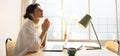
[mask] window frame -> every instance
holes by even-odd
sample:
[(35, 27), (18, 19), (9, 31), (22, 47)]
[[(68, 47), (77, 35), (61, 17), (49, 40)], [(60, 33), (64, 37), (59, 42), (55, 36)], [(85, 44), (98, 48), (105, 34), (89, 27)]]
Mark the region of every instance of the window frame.
[[(120, 33), (118, 29), (120, 26), (119, 26), (120, 24), (119, 23), (118, 17), (120, 17), (120, 16), (118, 16), (118, 13), (117, 14), (118, 6), (117, 6), (118, 4), (117, 4), (118, 2), (115, 0), (116, 3), (115, 3), (115, 8), (116, 8), (116, 33), (115, 33), (116, 34), (116, 38), (111, 40), (114, 40), (119, 38), (119, 34)], [(57, 40), (58, 41), (60, 40), (61, 41), (62, 40), (63, 41), (64, 38), (64, 31), (66, 31), (63, 29), (63, 31), (62, 31), (62, 36), (61, 39), (50, 39), (50, 40)], [(91, 31), (92, 31), (91, 26), (88, 27), (89, 30), (89, 38), (87, 40), (93, 40), (93, 39), (91, 39)], [(88, 0), (88, 14), (90, 14), (90, 3), (92, 1)], [(64, 16), (64, 12), (63, 9), (64, 9), (63, 6), (62, 7), (61, 9), (62, 9), (62, 18), (63, 20), (62, 21), (64, 21), (64, 19), (63, 19), (65, 16)], [(32, 0), (32, 2), (36, 2), (36, 0)], [(64, 0), (62, 0), (62, 5), (63, 5), (63, 2)], [(66, 24), (64, 22), (62, 22), (62, 24)], [(63, 25), (63, 28), (65, 27), (65, 25)], [(23, 0), (24, 1), (24, 0)], [(120, 4), (120, 3), (119, 4)], [(21, 22), (22, 22), (22, 21)], [(73, 40), (74, 41), (74, 40)], [(77, 41), (77, 40), (76, 40)], [(86, 41), (86, 40), (85, 41)]]

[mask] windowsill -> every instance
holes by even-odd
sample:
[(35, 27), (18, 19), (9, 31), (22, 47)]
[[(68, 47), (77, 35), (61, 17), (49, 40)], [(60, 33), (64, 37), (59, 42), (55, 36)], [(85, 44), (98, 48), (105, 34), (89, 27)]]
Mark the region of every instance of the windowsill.
[[(97, 40), (70, 40), (67, 42), (93, 42), (98, 43)], [(107, 41), (115, 41), (113, 40), (100, 40), (101, 45), (104, 46)], [(48, 42), (65, 42), (62, 40), (48, 40)]]

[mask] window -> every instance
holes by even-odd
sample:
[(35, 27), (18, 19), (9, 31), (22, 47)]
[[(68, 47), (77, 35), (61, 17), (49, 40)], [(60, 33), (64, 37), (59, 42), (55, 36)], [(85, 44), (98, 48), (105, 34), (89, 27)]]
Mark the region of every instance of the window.
[[(102, 40), (106, 40), (107, 39), (108, 40), (115, 39), (116, 29), (117, 29), (116, 26), (116, 11), (115, 4), (115, 0), (90, 0), (90, 13), (92, 17), (92, 21), (94, 25), (100, 39)], [(97, 39), (94, 37), (94, 33), (92, 31), (91, 36), (92, 39)]]
[(63, 8), (64, 14), (65, 24), (67, 25), (65, 25), (67, 28), (67, 35), (68, 39), (72, 40), (71, 39), (77, 40), (81, 40), (82, 38), (82, 40), (89, 39), (89, 36), (88, 29), (82, 30), (84, 29), (81, 29), (78, 23), (78, 22), (84, 15), (88, 13), (88, 0), (75, 0), (77, 1), (71, 0), (63, 0)]
[(63, 37), (62, 32), (62, 13), (61, 15), (62, 9), (61, 10), (62, 6), (62, 0), (51, 0), (53, 1), (49, 0), (37, 0), (38, 4), (39, 2), (42, 7), (44, 11), (44, 17), (48, 18), (50, 21), (50, 25), (51, 23), (50, 28), (48, 32), (48, 36), (49, 38), (47, 39), (62, 39), (62, 35)]
[[(89, 14), (89, 11), (92, 17), (92, 21), (94, 25), (95, 29), (100, 40), (112, 40), (116, 39), (115, 35), (117, 34), (116, 30), (117, 28), (116, 19), (117, 21), (116, 16), (117, 18), (116, 13), (116, 8), (115, 1), (113, 0), (96, 0), (98, 1), (94, 0), (52, 0), (53, 1), (49, 0), (36, 0), (37, 3), (41, 3), (40, 4), (42, 7), (44, 11), (44, 17), (48, 18), (50, 20), (51, 24), (50, 28), (48, 32), (48, 39), (57, 40), (55, 39), (62, 40), (63, 40), (64, 34), (66, 31), (68, 39), (73, 40), (96, 40), (94, 33), (91, 27), (91, 26), (84, 30), (80, 28), (79, 23), (78, 25), (78, 21), (82, 19), (82, 18), (85, 14)], [(118, 28), (120, 28), (120, 16), (118, 16), (118, 24)], [(118, 11), (118, 15), (120, 14), (120, 6), (117, 6)], [(120, 4), (120, 1), (117, 1), (118, 5)], [(90, 1), (90, 5), (89, 6), (89, 1)], [(120, 29), (119, 32), (120, 34)]]

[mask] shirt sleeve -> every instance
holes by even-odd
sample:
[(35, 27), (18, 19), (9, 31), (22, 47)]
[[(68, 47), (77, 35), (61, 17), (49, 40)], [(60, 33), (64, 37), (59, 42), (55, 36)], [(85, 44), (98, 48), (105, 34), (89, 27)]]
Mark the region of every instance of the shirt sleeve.
[(28, 40), (27, 43), (29, 43), (28, 48), (29, 46), (28, 50), (31, 51), (35, 51), (39, 50), (41, 43), (41, 39), (38, 37), (36, 29), (33, 27), (28, 27), (26, 33), (27, 31), (27, 36)]

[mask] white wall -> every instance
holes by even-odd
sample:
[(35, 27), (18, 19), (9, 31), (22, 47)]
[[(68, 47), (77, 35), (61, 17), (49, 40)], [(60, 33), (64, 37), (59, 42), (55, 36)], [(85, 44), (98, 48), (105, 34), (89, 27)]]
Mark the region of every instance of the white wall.
[(20, 24), (21, 12), (21, 0), (0, 0), (0, 56), (6, 56), (5, 47), (5, 41), (7, 37), (13, 37), (11, 38), (16, 39), (20, 28)]

